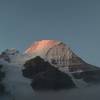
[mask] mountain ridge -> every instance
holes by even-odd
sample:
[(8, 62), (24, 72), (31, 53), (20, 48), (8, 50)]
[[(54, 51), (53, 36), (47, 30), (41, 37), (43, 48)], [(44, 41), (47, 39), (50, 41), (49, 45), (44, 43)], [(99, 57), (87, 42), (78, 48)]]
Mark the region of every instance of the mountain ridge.
[[(83, 60), (83, 59), (78, 56), (64, 43), (60, 41), (48, 40), (43, 40), (41, 44), (41, 41), (38, 41), (30, 47), (29, 47), (28, 51), (29, 51), (33, 50), (30, 55), (28, 52), (24, 52), (22, 55), (18, 50), (14, 49), (7, 49), (3, 52), (0, 55), (0, 65), (4, 66), (0, 69), (0, 73), (2, 74), (1, 69), (5, 74), (5, 76), (0, 82), (3, 83), (1, 86), (3, 85), (5, 89), (4, 97), (9, 98), (5, 100), (15, 100), (13, 99), (20, 100), (33, 100), (34, 96), (36, 91), (51, 91), (49, 90), (55, 91), (75, 89), (77, 88), (79, 89), (91, 86), (98, 84), (100, 84), (100, 68), (93, 65), (89, 64)], [(36, 48), (38, 49), (29, 49), (31, 48)], [(46, 45), (45, 43), (46, 41)], [(1, 100), (1, 96), (0, 98)]]

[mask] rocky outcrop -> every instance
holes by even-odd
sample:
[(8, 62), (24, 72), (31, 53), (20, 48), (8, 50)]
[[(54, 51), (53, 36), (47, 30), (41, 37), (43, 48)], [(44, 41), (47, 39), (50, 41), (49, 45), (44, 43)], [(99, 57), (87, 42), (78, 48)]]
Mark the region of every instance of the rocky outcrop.
[(73, 76), (77, 79), (83, 79), (86, 83), (91, 84), (100, 84), (100, 69), (96, 70), (92, 70), (88, 71), (89, 70), (78, 73), (73, 73)]
[(19, 54), (19, 51), (13, 48), (11, 49), (7, 49), (0, 54), (0, 59), (2, 59), (10, 63), (13, 58), (14, 57)]
[(3, 70), (1, 70), (3, 66), (1, 64), (0, 67), (0, 95), (4, 94), (5, 90), (5, 88), (2, 82), (3, 78), (5, 77), (5, 73), (3, 72), (1, 71)]
[(56, 90), (65, 89), (69, 89), (75, 87), (75, 85), (72, 80), (71, 77), (64, 73), (60, 71), (56, 68), (51, 65), (47, 62), (45, 62), (42, 58), (38, 57), (35, 58), (30, 60), (25, 63), (24, 66), (23, 75), (28, 78), (32, 79), (32, 81), (31, 85), (33, 89), (38, 90)]

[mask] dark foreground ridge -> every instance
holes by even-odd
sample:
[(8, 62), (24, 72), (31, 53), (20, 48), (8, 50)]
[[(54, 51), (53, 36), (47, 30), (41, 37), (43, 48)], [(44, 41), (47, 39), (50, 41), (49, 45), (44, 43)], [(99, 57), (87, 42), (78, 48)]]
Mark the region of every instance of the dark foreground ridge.
[(72, 80), (71, 77), (64, 73), (58, 70), (47, 62), (46, 62), (41, 58), (38, 56), (37, 57), (28, 61), (24, 64), (25, 69), (23, 71), (23, 75), (28, 78), (32, 79), (31, 85), (34, 90), (57, 90), (66, 89), (70, 89), (75, 87), (75, 85)]
[(2, 70), (3, 65), (0, 65), (0, 95), (3, 95), (5, 91), (5, 88), (2, 82), (5, 76), (5, 74)]

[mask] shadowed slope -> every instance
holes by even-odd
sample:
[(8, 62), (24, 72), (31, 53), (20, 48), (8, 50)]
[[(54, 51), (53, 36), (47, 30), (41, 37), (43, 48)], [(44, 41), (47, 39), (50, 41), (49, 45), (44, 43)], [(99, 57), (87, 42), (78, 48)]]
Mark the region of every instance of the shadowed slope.
[(64, 72), (61, 72), (56, 68), (52, 66), (47, 62), (46, 62), (42, 59), (40, 57), (36, 57), (36, 58), (30, 60), (26, 62), (24, 66), (25, 68), (23, 71), (23, 75), (28, 78), (31, 78), (32, 80), (31, 86), (32, 84), (33, 89), (38, 90), (56, 90), (63, 89), (67, 89), (75, 87), (75, 85), (72, 80), (68, 75), (63, 73)]

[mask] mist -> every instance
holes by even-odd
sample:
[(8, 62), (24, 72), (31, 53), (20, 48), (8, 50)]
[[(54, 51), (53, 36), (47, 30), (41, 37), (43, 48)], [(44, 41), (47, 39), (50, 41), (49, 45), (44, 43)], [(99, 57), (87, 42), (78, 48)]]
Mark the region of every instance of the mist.
[(91, 86), (86, 88), (76, 89), (68, 90), (64, 90), (55, 92), (51, 91), (52, 92), (48, 91), (50, 92), (36, 92), (35, 91), (34, 100), (100, 100), (100, 85), (94, 85), (96, 86)]

